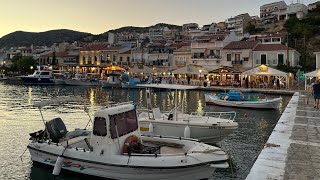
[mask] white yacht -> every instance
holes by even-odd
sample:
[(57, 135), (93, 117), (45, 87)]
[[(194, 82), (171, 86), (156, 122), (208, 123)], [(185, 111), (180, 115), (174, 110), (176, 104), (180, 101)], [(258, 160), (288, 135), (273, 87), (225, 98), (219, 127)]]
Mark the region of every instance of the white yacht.
[[(142, 87), (147, 87), (146, 93), (147, 105), (147, 111), (142, 111), (138, 116), (140, 127), (141, 133), (148, 136), (161, 135), (179, 137), (191, 138), (198, 139), (204, 142), (209, 143), (216, 143), (222, 140), (238, 128), (238, 123), (234, 121), (237, 113), (233, 111), (229, 112), (205, 112), (200, 115), (197, 113), (186, 114), (183, 109), (183, 107), (179, 113), (178, 107), (182, 107), (185, 105), (177, 105), (177, 90), (190, 90), (198, 88), (195, 86), (174, 85), (170, 84), (146, 84), (144, 85), (136, 85)], [(156, 88), (175, 89), (175, 107), (172, 111), (168, 112), (161, 112), (159, 108), (151, 108), (151, 90), (148, 88)]]
[(74, 86), (101, 86), (101, 83), (97, 80), (93, 78), (94, 79), (88, 79), (87, 74), (83, 74), (77, 73), (74, 78), (70, 79), (63, 80), (65, 81), (63, 82), (67, 85)]
[[(130, 103), (123, 103), (100, 109), (94, 115), (93, 124), (93, 130), (88, 134), (86, 130), (80, 130), (68, 132), (63, 122), (59, 117), (47, 122), (42, 118), (43, 122), (46, 126), (44, 131), (31, 133), (31, 141), (28, 147), (32, 161), (48, 165), (53, 167), (53, 175), (58, 176), (61, 170), (68, 170), (77, 173), (107, 178), (113, 179), (130, 180), (147, 180), (152, 179), (167, 180), (171, 179), (178, 180), (201, 179), (208, 178), (212, 176), (216, 168), (228, 168), (228, 155), (220, 148), (198, 142), (192, 139), (161, 137), (147, 137), (141, 136), (138, 130), (139, 128), (135, 106)], [(65, 102), (70, 101), (70, 98), (61, 97), (61, 99), (51, 100), (34, 105), (40, 109), (48, 104)]]

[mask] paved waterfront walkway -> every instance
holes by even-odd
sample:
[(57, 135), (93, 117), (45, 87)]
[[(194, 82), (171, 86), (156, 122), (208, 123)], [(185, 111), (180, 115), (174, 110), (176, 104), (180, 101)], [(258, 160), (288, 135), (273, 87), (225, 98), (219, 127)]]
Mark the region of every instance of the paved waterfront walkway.
[(296, 93), (292, 98), (265, 146), (255, 163), (246, 179), (249, 180), (254, 180), (258, 179), (265, 180), (299, 180), (320, 179), (320, 110), (313, 108), (313, 99), (300, 94)]

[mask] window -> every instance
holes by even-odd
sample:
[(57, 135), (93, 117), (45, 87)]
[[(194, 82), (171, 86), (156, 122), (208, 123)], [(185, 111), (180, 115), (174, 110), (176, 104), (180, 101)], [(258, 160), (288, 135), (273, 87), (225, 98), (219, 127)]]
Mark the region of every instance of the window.
[(120, 57), (120, 62), (122, 62), (123, 58), (124, 57)]
[(127, 57), (127, 62), (130, 62), (130, 57)]
[(42, 73), (39, 75), (47, 76), (51, 74), (48, 72), (40, 72)]
[(267, 62), (267, 58), (266, 54), (261, 54), (261, 60), (260, 58), (261, 62), (260, 64), (265, 64), (266, 66)]
[(95, 117), (94, 121), (93, 134), (97, 136), (106, 136), (107, 134), (106, 119), (102, 117)]
[(86, 64), (91, 64), (92, 59), (90, 55), (88, 58), (88, 63)]
[(231, 54), (227, 54), (227, 61), (231, 61)]
[(110, 126), (111, 138), (113, 139), (117, 138), (117, 134), (120, 137), (127, 134), (137, 130), (138, 126), (137, 118), (136, 113), (133, 109), (132, 111), (130, 111), (122, 113), (116, 115), (110, 116)]
[(242, 59), (245, 61), (249, 61), (249, 58), (245, 57), (247, 58)]
[(235, 54), (235, 59), (236, 61), (240, 61), (240, 54)]
[(278, 54), (278, 63), (279, 65), (283, 65), (284, 63), (284, 54)]

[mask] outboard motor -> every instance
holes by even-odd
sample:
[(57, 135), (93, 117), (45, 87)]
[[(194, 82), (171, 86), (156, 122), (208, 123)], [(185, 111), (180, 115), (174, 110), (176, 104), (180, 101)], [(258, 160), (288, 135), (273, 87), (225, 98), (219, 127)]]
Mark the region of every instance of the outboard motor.
[(49, 121), (46, 123), (46, 127), (52, 141), (56, 143), (58, 143), (60, 139), (66, 135), (67, 131), (66, 127), (64, 123), (61, 118), (56, 118)]

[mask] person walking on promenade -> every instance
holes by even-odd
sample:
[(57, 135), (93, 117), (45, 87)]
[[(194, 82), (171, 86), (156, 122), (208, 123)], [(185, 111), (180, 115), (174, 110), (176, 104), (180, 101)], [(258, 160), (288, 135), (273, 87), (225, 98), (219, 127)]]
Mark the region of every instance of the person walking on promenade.
[(280, 82), (279, 78), (277, 78), (276, 83), (276, 88), (279, 89), (280, 89)]
[(315, 100), (315, 104), (314, 108), (315, 108), (319, 109), (320, 93), (320, 80), (317, 80), (315, 84), (312, 86), (314, 98)]
[(246, 86), (246, 88), (249, 88), (249, 81), (247, 76), (245, 80)]

